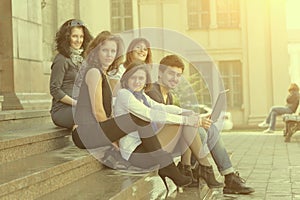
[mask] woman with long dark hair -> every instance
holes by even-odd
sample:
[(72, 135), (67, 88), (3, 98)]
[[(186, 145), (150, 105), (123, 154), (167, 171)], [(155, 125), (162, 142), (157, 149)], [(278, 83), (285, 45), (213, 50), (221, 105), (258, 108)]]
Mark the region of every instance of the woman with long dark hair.
[(51, 117), (54, 124), (58, 126), (67, 128), (72, 129), (74, 122), (72, 112), (72, 105), (76, 105), (76, 99), (72, 98), (73, 85), (80, 67), (83, 60), (83, 55), (84, 51), (89, 43), (92, 39), (92, 37), (88, 30), (82, 21), (75, 19), (70, 19), (65, 22), (60, 28), (56, 35), (55, 41), (56, 43), (56, 49), (58, 53), (55, 57), (51, 67), (50, 86), (50, 92), (53, 98), (52, 97)]

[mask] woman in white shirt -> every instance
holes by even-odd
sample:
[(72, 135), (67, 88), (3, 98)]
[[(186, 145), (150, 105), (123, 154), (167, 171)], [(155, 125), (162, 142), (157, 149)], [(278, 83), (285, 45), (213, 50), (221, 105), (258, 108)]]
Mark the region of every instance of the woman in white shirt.
[[(158, 103), (145, 94), (144, 91), (150, 87), (151, 83), (149, 68), (146, 64), (140, 61), (133, 61), (127, 68), (120, 81), (122, 89), (119, 90), (117, 96), (114, 108), (114, 114), (117, 116), (129, 113), (134, 115), (146, 121), (150, 121), (153, 129), (156, 133), (164, 151), (173, 152), (179, 144), (181, 153), (185, 152), (186, 148), (190, 148), (198, 161), (200, 160), (200, 153), (202, 145), (201, 139), (197, 133), (199, 125), (208, 128), (211, 122), (207, 121), (202, 123), (202, 121), (199, 115), (195, 115), (192, 111), (186, 110), (173, 105), (167, 105)], [(144, 155), (139, 153), (145, 153), (141, 144), (140, 136), (135, 132), (134, 132), (121, 139), (119, 143), (122, 156), (131, 162), (137, 163), (136, 160), (144, 160), (140, 158)], [(165, 180), (163, 175), (159, 174), (163, 180)]]

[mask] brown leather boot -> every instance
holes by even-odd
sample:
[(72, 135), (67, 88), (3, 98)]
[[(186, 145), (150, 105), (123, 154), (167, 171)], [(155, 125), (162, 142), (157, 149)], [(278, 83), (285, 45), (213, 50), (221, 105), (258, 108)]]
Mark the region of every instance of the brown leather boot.
[[(204, 179), (204, 180), (209, 188), (220, 188), (224, 187), (224, 184), (217, 181), (214, 174), (212, 166), (206, 166), (199, 164), (197, 164), (193, 171), (193, 172), (197, 179), (201, 178)], [(198, 171), (198, 175), (197, 173)]]

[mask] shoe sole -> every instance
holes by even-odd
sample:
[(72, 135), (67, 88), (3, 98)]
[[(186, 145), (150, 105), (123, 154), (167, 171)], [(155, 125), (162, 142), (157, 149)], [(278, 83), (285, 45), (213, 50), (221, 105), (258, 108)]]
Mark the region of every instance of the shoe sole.
[(260, 128), (268, 128), (270, 126), (257, 126)]
[(236, 190), (226, 189), (224, 187), (223, 192), (223, 194), (249, 194), (255, 192), (254, 190), (252, 191), (246, 190), (234, 191)]

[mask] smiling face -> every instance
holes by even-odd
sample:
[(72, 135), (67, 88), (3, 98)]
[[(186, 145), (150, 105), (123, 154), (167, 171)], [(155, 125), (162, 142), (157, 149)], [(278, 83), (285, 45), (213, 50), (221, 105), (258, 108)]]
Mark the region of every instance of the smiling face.
[(180, 80), (183, 73), (183, 70), (181, 68), (174, 66), (167, 66), (165, 70), (163, 71), (160, 70), (159, 73), (160, 81), (163, 86), (169, 89), (175, 89), (178, 84)]
[(147, 57), (148, 53), (148, 49), (145, 43), (141, 41), (142, 42), (139, 42), (133, 47), (132, 54), (134, 60), (136, 60), (145, 61)]
[(81, 48), (84, 40), (84, 35), (83, 28), (81, 27), (73, 27), (71, 30), (70, 40), (70, 44), (71, 48), (75, 49), (77, 50)]
[(147, 79), (145, 70), (139, 69), (133, 74), (128, 79), (128, 87), (130, 90), (138, 92), (138, 91), (142, 91), (144, 87), (146, 84)]
[(116, 42), (111, 40), (106, 40), (108, 41), (104, 41), (103, 43), (100, 47), (98, 53), (98, 57), (101, 64), (102, 70), (106, 72), (109, 66), (112, 64), (116, 57), (117, 51), (117, 44)]

